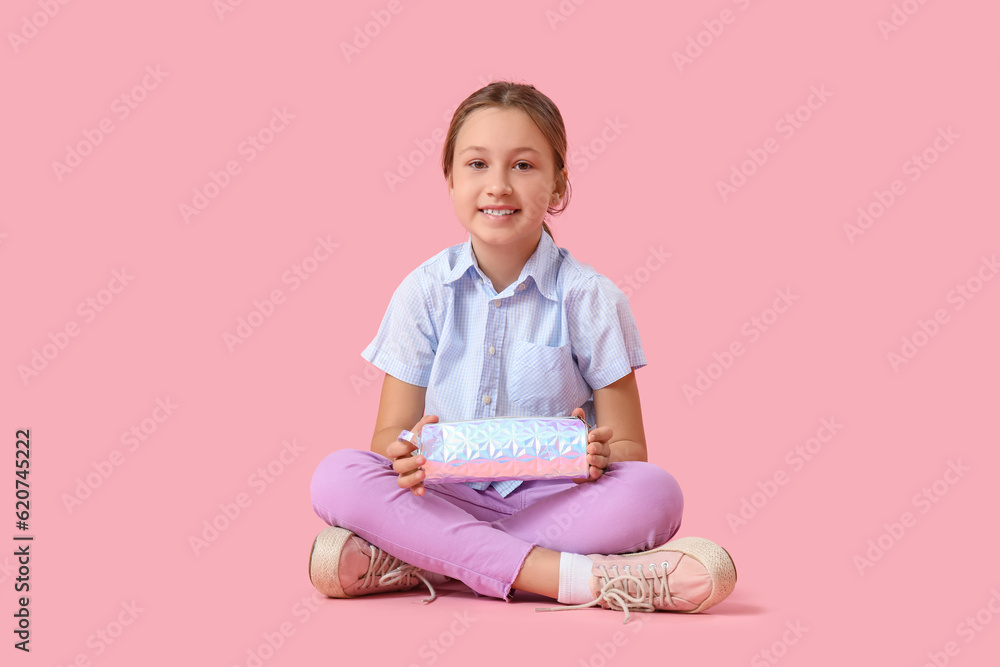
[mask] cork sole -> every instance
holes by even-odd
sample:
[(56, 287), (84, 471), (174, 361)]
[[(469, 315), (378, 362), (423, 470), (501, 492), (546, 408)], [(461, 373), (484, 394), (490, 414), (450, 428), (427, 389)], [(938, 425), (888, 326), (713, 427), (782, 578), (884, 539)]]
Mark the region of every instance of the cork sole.
[(349, 538), (353, 535), (352, 531), (337, 527), (327, 527), (315, 539), (310, 556), (309, 565), (309, 572), (310, 580), (317, 590), (329, 597), (338, 598), (346, 598), (353, 597), (345, 593), (340, 580), (339, 571), (340, 556), (343, 548)]

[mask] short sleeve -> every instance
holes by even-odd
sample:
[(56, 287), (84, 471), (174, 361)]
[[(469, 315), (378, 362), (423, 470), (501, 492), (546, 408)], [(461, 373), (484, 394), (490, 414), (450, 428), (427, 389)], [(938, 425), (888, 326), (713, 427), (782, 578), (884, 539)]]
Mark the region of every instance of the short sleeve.
[(625, 376), (634, 368), (639, 369), (647, 364), (637, 326), (627, 297), (610, 279), (601, 274), (595, 274), (571, 290), (567, 300), (567, 319), (572, 350), (581, 374), (592, 389), (602, 388)]
[(428, 385), (438, 340), (431, 314), (427, 292), (423, 284), (423, 267), (419, 267), (405, 277), (394, 293), (374, 339), (360, 354), (363, 358), (388, 374), (410, 384), (424, 387)]

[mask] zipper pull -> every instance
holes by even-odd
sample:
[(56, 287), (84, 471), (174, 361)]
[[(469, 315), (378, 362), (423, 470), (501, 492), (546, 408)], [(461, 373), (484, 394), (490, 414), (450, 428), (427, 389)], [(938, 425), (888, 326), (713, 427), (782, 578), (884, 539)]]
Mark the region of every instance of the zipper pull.
[(407, 430), (403, 430), (397, 438), (397, 440), (405, 441), (416, 446), (419, 449), (415, 450), (418, 453), (421, 446), (421, 442), (419, 436)]

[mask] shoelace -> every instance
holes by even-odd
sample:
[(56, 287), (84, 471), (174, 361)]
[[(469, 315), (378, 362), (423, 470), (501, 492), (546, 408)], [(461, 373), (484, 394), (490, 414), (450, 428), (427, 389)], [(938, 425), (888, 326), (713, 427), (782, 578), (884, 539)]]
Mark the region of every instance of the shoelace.
[(398, 583), (408, 584), (414, 583), (411, 577), (419, 578), (430, 590), (431, 596), (422, 600), (424, 604), (431, 602), (437, 597), (432, 585), (421, 574), (422, 570), (412, 565), (405, 563), (398, 558), (391, 556), (374, 545), (369, 544), (371, 559), (369, 567), (361, 587), (365, 588), (374, 585), (374, 577), (379, 576), (378, 585), (390, 585)]
[[(581, 609), (606, 603), (610, 609), (625, 611), (624, 625), (630, 620), (629, 611), (654, 612), (657, 608), (653, 603), (653, 598), (658, 598), (660, 605), (675, 606), (668, 585), (668, 562), (661, 562), (662, 572), (657, 573), (655, 563), (646, 563), (650, 571), (647, 576), (642, 572), (643, 564), (636, 565), (637, 574), (632, 574), (630, 565), (624, 565), (627, 574), (618, 574), (618, 565), (612, 565), (615, 571), (615, 576), (609, 575), (606, 564), (598, 566), (603, 573), (599, 576), (602, 584), (600, 594), (591, 602), (577, 605), (546, 608), (536, 608), (536, 611), (556, 611)], [(629, 591), (636, 590), (635, 596)], [(659, 583), (658, 592), (655, 583)]]

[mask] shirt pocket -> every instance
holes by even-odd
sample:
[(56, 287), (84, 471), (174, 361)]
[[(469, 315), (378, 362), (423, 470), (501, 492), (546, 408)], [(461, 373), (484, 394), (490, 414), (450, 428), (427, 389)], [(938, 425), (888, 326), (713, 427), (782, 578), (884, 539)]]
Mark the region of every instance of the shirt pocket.
[(576, 407), (582, 407), (592, 394), (592, 390), (583, 378), (573, 358), (570, 344), (555, 347), (524, 341), (516, 341), (513, 346), (508, 381), (508, 395), (512, 404), (525, 416), (556, 416), (568, 414)]

